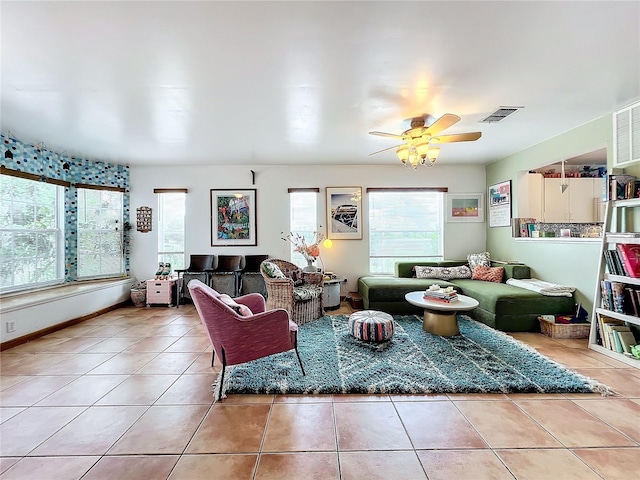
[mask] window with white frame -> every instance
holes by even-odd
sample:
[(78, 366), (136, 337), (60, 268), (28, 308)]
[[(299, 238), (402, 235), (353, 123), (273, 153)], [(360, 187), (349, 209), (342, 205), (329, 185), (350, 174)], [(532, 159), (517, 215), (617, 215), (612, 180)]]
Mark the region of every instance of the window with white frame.
[(96, 278), (122, 275), (125, 271), (125, 251), (123, 241), (123, 192), (119, 191), (88, 188), (77, 188), (78, 205), (77, 236), (77, 278)]
[(64, 212), (64, 187), (53, 184), (5, 175), (0, 175), (0, 291), (7, 292), (48, 285), (62, 282), (64, 278), (64, 224), (62, 220)]
[(173, 270), (185, 268), (185, 207), (186, 193), (183, 191), (157, 191), (158, 195), (158, 262), (166, 263), (170, 263)]
[(444, 193), (435, 189), (375, 190), (368, 190), (370, 274), (394, 274), (395, 262), (409, 260), (422, 261), (443, 259), (443, 205)]
[[(312, 190), (298, 190), (292, 189), (289, 194), (290, 200), (290, 233), (294, 235), (298, 234), (304, 237), (308, 245), (312, 243), (318, 229), (317, 216), (317, 202), (318, 192), (316, 189)], [(301, 267), (307, 266), (306, 260), (300, 253), (295, 251), (295, 245), (290, 244), (291, 262)], [(287, 235), (288, 231), (283, 234)]]

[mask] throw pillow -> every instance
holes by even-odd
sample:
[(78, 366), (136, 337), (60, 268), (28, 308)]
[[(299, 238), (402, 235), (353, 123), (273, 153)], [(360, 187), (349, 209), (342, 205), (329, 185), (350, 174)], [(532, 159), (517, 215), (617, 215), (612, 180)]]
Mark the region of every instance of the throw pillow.
[(460, 265), (462, 266), (444, 267), (420, 266), (415, 266), (416, 278), (434, 278), (446, 280), (461, 278), (472, 278), (472, 273), (470, 269), (467, 265)]
[(470, 268), (473, 273), (476, 267), (481, 265), (489, 267), (491, 266), (490, 259), (490, 252), (483, 252), (479, 253), (469, 254), (467, 257), (468, 263)]
[(217, 298), (220, 300), (239, 314), (239, 315), (247, 317), (253, 315), (252, 311), (246, 305), (240, 304), (236, 302), (227, 294), (222, 294)]
[(294, 270), (290, 272), (290, 277), (293, 281), (294, 283), (294, 287), (300, 286), (303, 285), (304, 281), (302, 273), (303, 273), (302, 270), (298, 269), (299, 270)]
[(275, 263), (269, 262), (263, 262), (262, 267), (265, 273), (271, 278), (286, 278), (285, 276), (279, 267)]
[(478, 265), (474, 271), (473, 269), (472, 280), (490, 281), (489, 282), (501, 283), (504, 273), (504, 267), (490, 267), (482, 265)]

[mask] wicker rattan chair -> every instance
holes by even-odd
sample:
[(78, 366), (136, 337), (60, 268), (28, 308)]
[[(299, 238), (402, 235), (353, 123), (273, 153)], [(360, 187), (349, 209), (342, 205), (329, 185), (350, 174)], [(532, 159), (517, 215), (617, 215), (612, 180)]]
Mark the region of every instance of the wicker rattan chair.
[[(296, 324), (300, 325), (319, 318), (323, 315), (323, 274), (319, 272), (315, 273), (302, 272), (301, 268), (292, 263), (281, 259), (270, 258), (261, 263), (260, 271), (264, 279), (268, 294), (267, 299), (267, 309), (284, 308)], [(267, 262), (275, 264), (285, 277), (273, 278), (264, 267)]]

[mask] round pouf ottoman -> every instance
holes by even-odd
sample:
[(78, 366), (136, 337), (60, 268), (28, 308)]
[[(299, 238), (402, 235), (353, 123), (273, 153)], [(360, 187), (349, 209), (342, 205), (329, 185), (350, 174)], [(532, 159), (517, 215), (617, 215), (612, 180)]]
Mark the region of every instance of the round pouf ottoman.
[(370, 342), (383, 342), (392, 339), (394, 329), (392, 316), (383, 312), (371, 310), (363, 310), (351, 314), (349, 318), (348, 327), (350, 334), (357, 339)]

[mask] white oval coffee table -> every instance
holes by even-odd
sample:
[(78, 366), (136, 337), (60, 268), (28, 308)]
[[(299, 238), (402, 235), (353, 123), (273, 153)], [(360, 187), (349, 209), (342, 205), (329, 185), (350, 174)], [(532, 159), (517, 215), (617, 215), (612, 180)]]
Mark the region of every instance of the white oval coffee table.
[(410, 304), (424, 308), (423, 330), (430, 333), (442, 336), (451, 336), (459, 334), (459, 330), (456, 316), (458, 312), (472, 310), (478, 307), (478, 301), (470, 297), (458, 294), (457, 301), (449, 303), (425, 299), (423, 295), (424, 291), (417, 291), (406, 293), (405, 298)]

